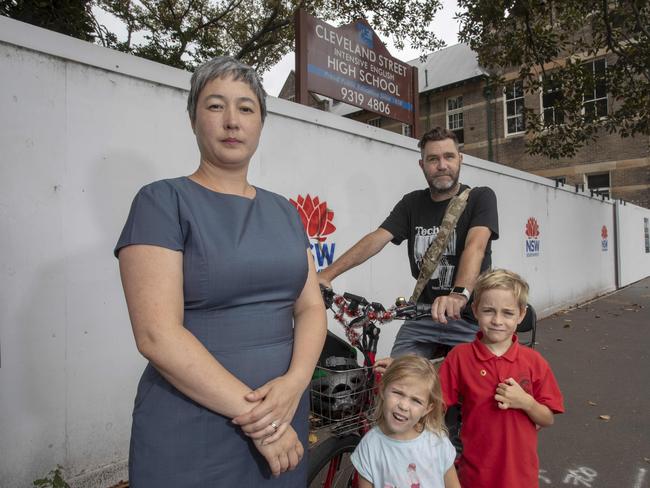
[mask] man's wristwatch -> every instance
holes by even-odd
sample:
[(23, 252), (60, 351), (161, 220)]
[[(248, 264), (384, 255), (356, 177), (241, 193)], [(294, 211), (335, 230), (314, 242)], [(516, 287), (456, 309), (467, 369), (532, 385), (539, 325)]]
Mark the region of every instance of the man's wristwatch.
[(469, 301), (471, 294), (470, 290), (466, 289), (468, 288), (458, 286), (454, 286), (450, 292), (450, 294), (457, 294), (462, 295)]

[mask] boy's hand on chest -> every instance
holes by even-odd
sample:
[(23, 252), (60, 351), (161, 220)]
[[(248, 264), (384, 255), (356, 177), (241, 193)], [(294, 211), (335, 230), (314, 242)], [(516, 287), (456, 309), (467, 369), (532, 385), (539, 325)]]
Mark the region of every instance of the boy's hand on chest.
[(517, 409), (521, 409), (525, 411), (531, 409), (535, 402), (534, 398), (524, 390), (520, 384), (512, 378), (509, 378), (498, 384), (494, 398), (497, 402), (498, 407), (504, 410), (513, 408)]

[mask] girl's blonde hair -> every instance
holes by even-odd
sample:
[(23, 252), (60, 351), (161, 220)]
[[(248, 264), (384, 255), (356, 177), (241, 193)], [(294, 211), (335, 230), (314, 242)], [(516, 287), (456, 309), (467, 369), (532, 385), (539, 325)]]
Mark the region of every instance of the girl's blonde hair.
[(394, 360), (386, 370), (381, 380), (380, 393), (377, 398), (375, 420), (380, 426), (384, 420), (383, 408), (384, 404), (384, 395), (387, 387), (392, 383), (408, 377), (413, 377), (428, 383), (428, 402), (431, 409), (429, 413), (422, 417), (416, 426), (418, 432), (426, 429), (439, 434), (443, 433), (447, 434), (447, 429), (444, 421), (445, 407), (438, 375), (432, 363), (427, 359), (414, 355), (405, 355)]

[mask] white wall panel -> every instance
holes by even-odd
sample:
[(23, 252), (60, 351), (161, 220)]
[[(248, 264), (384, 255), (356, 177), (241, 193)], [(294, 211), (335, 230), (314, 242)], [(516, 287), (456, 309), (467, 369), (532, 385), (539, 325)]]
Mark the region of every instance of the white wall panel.
[(625, 286), (648, 276), (650, 268), (650, 251), (646, 248), (645, 227), (644, 220), (648, 220), (648, 226), (650, 226), (650, 210), (627, 203), (625, 205), (617, 204), (616, 209), (618, 217), (617, 221), (619, 237), (618, 237), (620, 269), (619, 276), (619, 286)]

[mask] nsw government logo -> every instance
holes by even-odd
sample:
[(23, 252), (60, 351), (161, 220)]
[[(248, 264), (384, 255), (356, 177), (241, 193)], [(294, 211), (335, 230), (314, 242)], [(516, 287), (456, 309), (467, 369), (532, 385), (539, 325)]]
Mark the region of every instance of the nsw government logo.
[(601, 243), (602, 251), (607, 251), (608, 249), (608, 232), (607, 227), (603, 224), (601, 231)]
[(330, 265), (334, 260), (335, 246), (335, 242), (325, 242), (330, 234), (331, 234), (337, 229), (333, 224), (334, 212), (327, 208), (327, 201), (320, 202), (319, 197), (311, 197), (308, 193), (306, 197), (299, 195), (295, 200), (289, 199), (290, 203), (294, 205), (298, 211), (303, 225), (310, 240), (310, 247), (315, 259), (316, 265), (318, 271)]
[(525, 244), (525, 253), (526, 257), (539, 256), (540, 250), (540, 235), (539, 226), (537, 221), (534, 217), (530, 217), (527, 222), (525, 228), (525, 233), (526, 237)]

